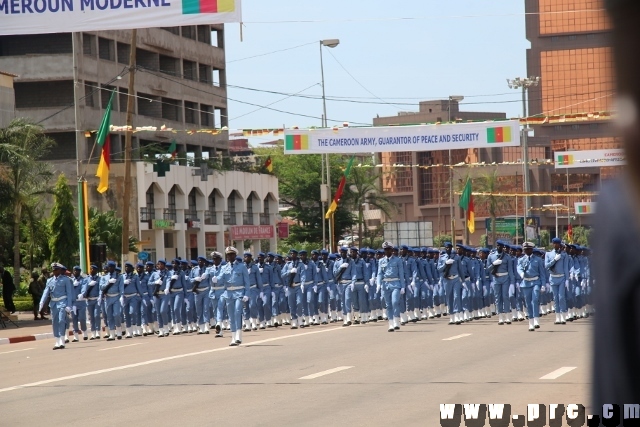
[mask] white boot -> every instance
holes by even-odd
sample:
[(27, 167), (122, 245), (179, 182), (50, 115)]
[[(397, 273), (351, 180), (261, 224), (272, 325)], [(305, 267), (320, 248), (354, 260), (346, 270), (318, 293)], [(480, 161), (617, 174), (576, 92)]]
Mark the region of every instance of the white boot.
[(524, 313), (522, 311), (518, 311), (517, 313), (518, 317), (518, 320), (523, 320), (525, 317)]
[(251, 329), (250, 320), (248, 319), (247, 318), (244, 322), (244, 331), (249, 332)]
[(368, 322), (368, 315), (367, 313), (363, 313), (362, 316), (362, 323), (365, 324)]
[(529, 331), (535, 331), (534, 323), (533, 319), (530, 319), (528, 320), (529, 324)]
[(420, 314), (418, 309), (414, 309), (414, 318), (416, 319), (420, 319)]
[(238, 344), (236, 342), (236, 337), (237, 331), (231, 333), (231, 341), (229, 345), (230, 346), (237, 346)]
[(291, 329), (298, 329), (298, 323), (297, 319), (292, 319), (291, 324)]
[(241, 344), (242, 342), (242, 330), (238, 330), (236, 333), (236, 343)]
[(408, 322), (408, 318), (406, 313), (401, 313), (400, 316), (401, 324), (406, 324)]
[(538, 329), (540, 327), (539, 324), (539, 317), (538, 319), (537, 317), (533, 319), (534, 323), (534, 328)]
[(345, 324), (350, 325), (352, 324), (351, 313), (349, 313), (351, 312), (347, 313), (345, 320)]
[(456, 320), (455, 321), (455, 317), (452, 313), (449, 317), (450, 321), (449, 320), (449, 324), (455, 324)]
[(388, 332), (393, 332), (394, 330), (394, 324), (393, 320), (389, 320), (388, 323), (389, 323)]
[(257, 319), (253, 318), (250, 318), (251, 330), (256, 331), (257, 329)]
[(129, 339), (132, 338), (132, 332), (131, 328), (126, 328), (126, 334), (125, 338)]
[(499, 313), (498, 316), (498, 324), (500, 325), (504, 324), (504, 318), (503, 313)]
[(112, 341), (115, 340), (115, 331), (110, 329), (109, 332), (109, 336), (108, 341)]
[(555, 316), (555, 320), (554, 324), (560, 324), (561, 320), (561, 318), (560, 313), (557, 313), (556, 311)]
[(74, 330), (73, 334), (73, 338), (72, 342), (78, 342), (79, 340), (78, 341), (78, 336), (76, 332)]
[(395, 317), (394, 320), (394, 329), (400, 329), (401, 322), (401, 318)]

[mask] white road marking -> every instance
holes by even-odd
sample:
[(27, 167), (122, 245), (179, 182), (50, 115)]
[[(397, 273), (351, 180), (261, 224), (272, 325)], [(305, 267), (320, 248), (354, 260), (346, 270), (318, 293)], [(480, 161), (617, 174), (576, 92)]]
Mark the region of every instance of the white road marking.
[(353, 366), (343, 366), (324, 371), (299, 378), (301, 380), (309, 380), (313, 379), (327, 375), (353, 368)]
[(562, 367), (548, 374), (541, 377), (540, 379), (543, 380), (552, 380), (556, 379), (565, 374), (577, 368), (578, 367)]
[(454, 340), (465, 337), (472, 335), (473, 334), (467, 333), (469, 334), (464, 334), (458, 335), (451, 337), (443, 339), (441, 340), (447, 341)]
[(114, 347), (107, 348), (96, 350), (99, 351), (105, 351), (122, 348), (127, 347), (135, 346), (137, 345), (141, 345), (144, 343), (132, 343), (134, 344), (125, 345)]
[[(166, 361), (182, 359), (183, 358), (201, 355), (230, 350), (236, 350), (242, 348), (242, 346), (238, 347), (223, 347), (196, 352), (188, 353), (141, 362), (104, 369), (77, 374), (24, 384), (0, 389), (1, 393), (60, 382), (68, 380), (92, 376), (144, 366), (161, 363)], [(343, 330), (347, 330), (348, 328), (337, 327), (333, 328), (310, 332), (271, 338), (254, 342), (246, 346), (261, 344), (285, 339)]]
[(35, 349), (33, 348), (25, 348), (27, 349), (23, 349), (10, 351), (0, 353), (0, 355), (3, 354), (5, 354), (19, 352), (31, 350)]

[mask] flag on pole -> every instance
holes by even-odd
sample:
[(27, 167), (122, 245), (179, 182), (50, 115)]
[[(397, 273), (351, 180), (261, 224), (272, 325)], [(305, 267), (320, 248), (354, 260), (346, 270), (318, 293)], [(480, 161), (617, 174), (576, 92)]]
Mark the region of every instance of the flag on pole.
[(264, 168), (269, 172), (271, 173), (273, 171), (273, 167), (271, 157), (270, 155), (266, 160), (264, 164)]
[(474, 204), (472, 192), (472, 182), (470, 178), (468, 178), (460, 198), (459, 202), (459, 206), (466, 211), (467, 215), (466, 221), (467, 223), (467, 227), (470, 233), (475, 233), (475, 223)]
[(568, 238), (568, 242), (571, 244), (573, 244), (573, 231), (572, 226), (570, 223), (568, 226), (567, 234)]
[(100, 178), (100, 182), (97, 189), (99, 193), (103, 193), (107, 191), (109, 186), (110, 154), (110, 139), (109, 135), (110, 127), (110, 122), (112, 107), (112, 103), (115, 91), (112, 91), (111, 96), (97, 134), (96, 143), (101, 149), (101, 158), (97, 169), (96, 176)]
[(174, 161), (177, 155), (177, 146), (175, 138), (171, 143), (168, 152), (168, 154), (170, 154), (172, 158)]
[(80, 266), (83, 272), (88, 273), (89, 271), (90, 260), (89, 243), (89, 229), (88, 206), (88, 199), (87, 184), (86, 180), (82, 179), (78, 181), (78, 214), (79, 244)]
[(325, 215), (325, 219), (330, 219), (337, 209), (340, 200), (343, 194), (344, 188), (346, 184), (346, 179), (348, 178), (355, 156), (352, 156), (347, 165), (335, 194), (332, 202), (328, 210)]

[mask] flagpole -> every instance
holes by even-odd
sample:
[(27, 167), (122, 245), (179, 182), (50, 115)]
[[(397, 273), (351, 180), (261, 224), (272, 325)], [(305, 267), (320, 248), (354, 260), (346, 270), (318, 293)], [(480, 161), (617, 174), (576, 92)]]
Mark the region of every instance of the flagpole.
[(125, 168), (123, 212), (122, 216), (123, 220), (122, 231), (122, 262), (127, 261), (129, 252), (129, 213), (132, 188), (131, 177), (132, 134), (133, 124), (134, 92), (135, 72), (136, 47), (137, 39), (137, 29), (132, 29), (131, 38), (129, 64), (129, 75), (128, 96), (126, 120), (127, 131), (125, 133), (125, 159), (124, 157)]

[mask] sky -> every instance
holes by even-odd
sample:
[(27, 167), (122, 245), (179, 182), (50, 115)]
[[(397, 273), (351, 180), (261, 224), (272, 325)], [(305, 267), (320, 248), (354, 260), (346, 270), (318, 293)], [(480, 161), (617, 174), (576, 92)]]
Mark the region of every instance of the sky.
[[(320, 126), (322, 115), (320, 57), (319, 40), (339, 38), (340, 43), (335, 49), (323, 48), (328, 124), (370, 125), (375, 116), (395, 116), (400, 111), (417, 111), (419, 100), (447, 99), (449, 95), (464, 95), (460, 110), (506, 112), (508, 117), (516, 117), (522, 114), (521, 93), (507, 87), (506, 78), (526, 77), (526, 50), (530, 45), (525, 36), (524, 0), (242, 0), (243, 20), (243, 41), (240, 40), (240, 24), (225, 24), (229, 127), (233, 129)], [(345, 102), (329, 99), (337, 97), (359, 102)], [(278, 109), (281, 113), (246, 103)]]

